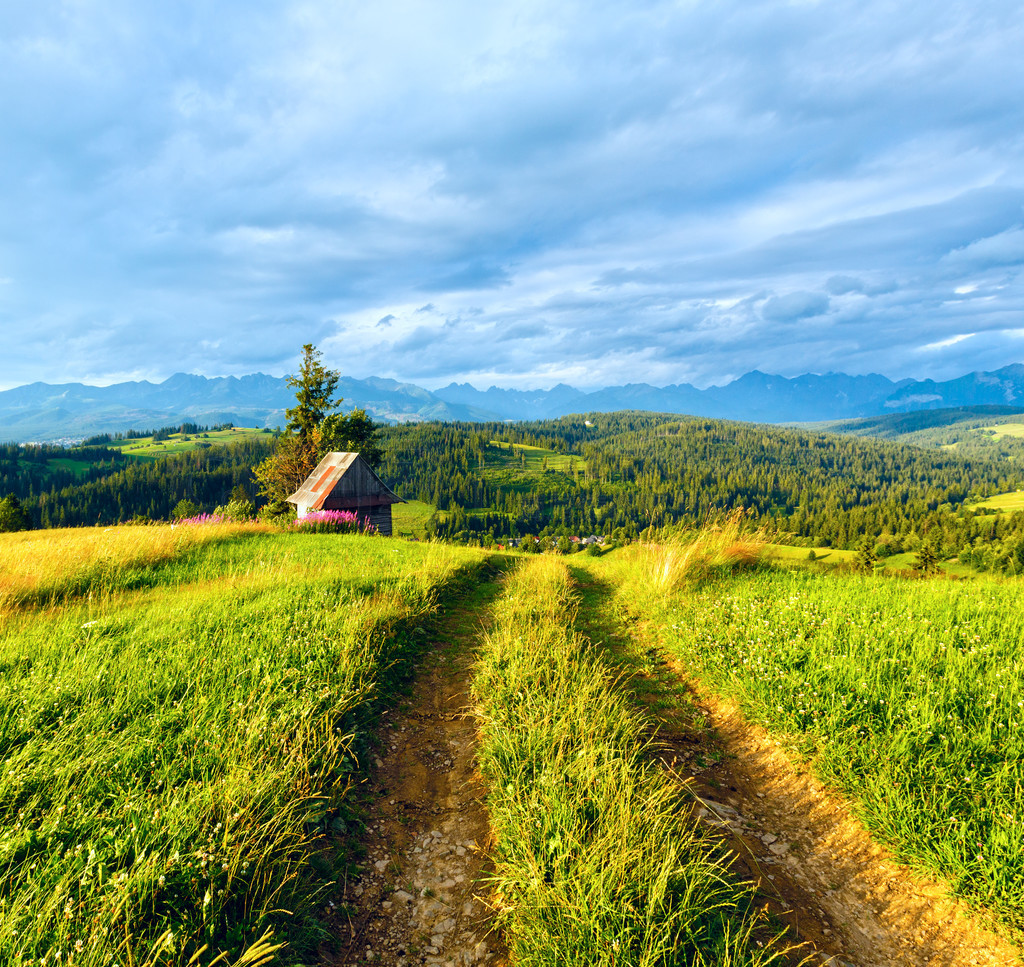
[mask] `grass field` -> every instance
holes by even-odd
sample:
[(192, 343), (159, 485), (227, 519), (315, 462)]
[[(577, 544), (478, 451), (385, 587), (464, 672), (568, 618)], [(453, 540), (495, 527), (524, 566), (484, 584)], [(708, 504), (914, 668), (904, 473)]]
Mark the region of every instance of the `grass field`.
[(1014, 422), (1007, 422), (984, 427), (977, 430), (975, 432), (984, 434), (997, 441), (1005, 437), (1020, 438), (1024, 438), (1024, 423)]
[(41, 544), (30, 535), (2, 535), (0, 549), (6, 604), (0, 623), (0, 963), (97, 965), (255, 964), (275, 946), (282, 962), (307, 961), (320, 941), (315, 907), (330, 900), (330, 884), (347, 871), (355, 857), (325, 848), (325, 832), (345, 833), (374, 701), (401, 678), (424, 639), (417, 631), (449, 583), (480, 559), (469, 552), (355, 536), (274, 534), (243, 527), (166, 527), (48, 532)]
[(1004, 512), (1012, 512), (1024, 509), (1024, 491), (1015, 491), (1008, 493), (995, 495), (973, 504), (969, 505), (969, 509), (978, 509), (989, 508)]
[(581, 472), (585, 469), (585, 463), (580, 457), (559, 453), (538, 447), (493, 440), (488, 443), (487, 460), (488, 467), (512, 468), (520, 467), (531, 474), (541, 473), (546, 470), (570, 473), (575, 469)]
[(425, 526), (428, 519), (434, 512), (434, 506), (420, 501), (411, 500), (404, 503), (392, 505), (392, 522), (393, 534), (397, 537), (412, 537), (420, 539), (425, 538)]
[[(820, 571), (826, 571), (838, 565), (849, 565), (855, 562), (858, 551), (825, 547), (808, 548), (774, 544), (769, 544), (766, 548), (767, 556), (779, 563), (790, 566), (798, 566)], [(904, 574), (915, 569), (917, 562), (917, 554), (913, 552), (901, 552), (880, 560), (880, 573)], [(977, 576), (979, 573), (975, 568), (952, 561), (937, 564), (940, 573), (963, 577)], [(811, 549), (816, 554), (813, 560), (808, 556)]]
[(662, 565), (626, 568), (619, 562), (624, 602), (638, 597), (641, 579), (650, 605), (643, 615), (659, 625), (662, 645), (713, 690), (736, 698), (750, 717), (789, 739), (800, 752), (811, 757), (818, 774), (847, 794), (868, 826), (910, 863), (948, 878), (956, 893), (989, 910), (1019, 938), (1024, 927), (1024, 786), (1024, 589), (1018, 583), (925, 581), (914, 582), (855, 575), (833, 576), (804, 569), (734, 574), (706, 569), (699, 580), (651, 580)]
[(221, 445), (254, 436), (262, 435), (266, 432), (260, 429), (235, 428), (204, 433), (184, 435), (179, 433), (171, 434), (166, 441), (154, 442), (152, 437), (118, 441), (105, 445), (112, 449), (117, 449), (127, 456), (133, 459), (149, 461), (157, 460), (169, 455), (186, 452), (207, 445)]
[(68, 456), (67, 458), (54, 458), (46, 461), (48, 467), (54, 470), (63, 470), (68, 471), (74, 474), (78, 477), (85, 477), (93, 466), (93, 464), (85, 460), (77, 460)]
[[(770, 555), (782, 562), (793, 564), (835, 564), (852, 562), (856, 557), (857, 551), (825, 547), (799, 547), (777, 544), (770, 544), (768, 548)], [(814, 550), (814, 559), (810, 560), (809, 553)]]
[(614, 684), (597, 648), (572, 630), (578, 600), (564, 562), (547, 556), (525, 560), (513, 575), (497, 608), (495, 628), (486, 636), (474, 685), (484, 723), (480, 761), (490, 786), (489, 804), (497, 847), (497, 882), (506, 907), (505, 934), (515, 963), (526, 965), (670, 965), (763, 965), (780, 957), (764, 936), (752, 937), (758, 918), (750, 894), (735, 885), (686, 817), (688, 811), (676, 786), (649, 760), (644, 721)]

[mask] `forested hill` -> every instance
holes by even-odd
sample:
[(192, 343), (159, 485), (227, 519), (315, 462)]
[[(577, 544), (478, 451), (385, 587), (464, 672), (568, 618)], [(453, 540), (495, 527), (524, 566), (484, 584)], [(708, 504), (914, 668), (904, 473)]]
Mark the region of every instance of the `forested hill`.
[[(961, 510), (968, 499), (1019, 488), (1024, 482), (1022, 470), (1006, 461), (866, 439), (723, 421), (626, 412), (520, 424), (427, 425), (390, 428), (382, 476), (395, 483), (402, 495), (431, 503), (447, 514), (433, 523), (442, 536), (460, 533), (617, 532), (633, 536), (646, 527), (700, 522), (711, 512), (743, 507), (764, 523), (823, 545), (850, 546), (866, 535), (947, 534), (950, 544), (973, 540), (992, 526)], [(541, 448), (572, 458), (537, 472), (526, 465), (525, 453), (495, 446), (496, 441)]]
[[(989, 554), (1016, 553), (1024, 527), (1024, 514), (984, 516), (970, 506), (975, 499), (1024, 487), (1024, 464), (980, 451), (926, 449), (883, 440), (664, 414), (620, 412), (523, 423), (427, 423), (383, 428), (381, 476), (403, 496), (433, 506), (427, 532), (439, 537), (460, 540), (540, 535), (607, 534), (632, 538), (647, 529), (697, 524), (716, 512), (745, 508), (752, 518), (799, 542), (850, 548), (869, 536), (890, 547), (914, 546), (927, 537), (951, 556), (978, 543)], [(80, 484), (48, 484), (18, 493), (37, 526), (105, 524), (141, 516), (166, 519), (178, 501), (186, 497), (206, 511), (226, 502), (236, 486), (254, 492), (250, 470), (274, 445), (267, 434), (234, 444), (172, 456), (150, 463), (119, 464)], [(16, 486), (32, 477), (14, 471), (6, 477)]]
[[(252, 492), (252, 467), (271, 452), (275, 442), (271, 435), (246, 438), (234, 443), (169, 455), (156, 461), (128, 461), (118, 453), (119, 461), (84, 471), (85, 482), (69, 482), (67, 475), (44, 477), (42, 484), (29, 472), (10, 478), (23, 486), (10, 488), (20, 499), (38, 527), (105, 525), (138, 518), (170, 519), (174, 506), (182, 499), (191, 500), (206, 511), (227, 503), (236, 486)], [(31, 458), (54, 448), (20, 448)]]
[(1020, 462), (1024, 460), (1024, 408), (1004, 406), (974, 406), (941, 409), (841, 421), (830, 421), (804, 425), (806, 429), (887, 439), (924, 447), (956, 448), (959, 453)]

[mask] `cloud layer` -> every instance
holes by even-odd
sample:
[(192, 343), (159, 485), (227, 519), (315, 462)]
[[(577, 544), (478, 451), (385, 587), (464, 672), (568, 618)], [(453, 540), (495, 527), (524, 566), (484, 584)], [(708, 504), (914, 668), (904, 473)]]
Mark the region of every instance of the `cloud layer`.
[(836, 370), (943, 378), (1024, 359), (1024, 7), (1000, 0), (980, 6), (915, 0), (898, 8), (878, 0), (542, 3), (282, 2), (142, 4), (118, 0), (43, 0), (33, 8), (0, 11), (0, 212), (0, 317), (6, 348), (0, 383), (164, 377), (179, 369), (212, 375), (291, 371), (300, 345), (313, 340), (346, 374), (394, 376), (436, 386), (454, 379), (486, 384), (720, 383), (753, 368), (789, 375)]

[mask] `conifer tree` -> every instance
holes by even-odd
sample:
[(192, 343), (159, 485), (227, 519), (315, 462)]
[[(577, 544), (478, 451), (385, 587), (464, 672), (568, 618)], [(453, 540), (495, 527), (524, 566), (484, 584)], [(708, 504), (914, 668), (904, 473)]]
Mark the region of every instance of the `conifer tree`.
[(279, 438), (275, 452), (253, 469), (259, 492), (273, 501), (282, 501), (297, 489), (327, 453), (334, 451), (357, 451), (372, 465), (378, 463), (381, 455), (376, 440), (376, 428), (363, 409), (358, 409), (347, 415), (332, 412), (344, 401), (342, 397), (334, 397), (341, 374), (324, 366), (321, 353), (311, 344), (304, 344), (299, 373), (287, 377), (287, 384), (296, 389), (296, 406), (285, 410), (288, 421), (286, 434)]
[(0, 532), (6, 532), (30, 529), (32, 525), (31, 520), (15, 494), (9, 494), (0, 501)]

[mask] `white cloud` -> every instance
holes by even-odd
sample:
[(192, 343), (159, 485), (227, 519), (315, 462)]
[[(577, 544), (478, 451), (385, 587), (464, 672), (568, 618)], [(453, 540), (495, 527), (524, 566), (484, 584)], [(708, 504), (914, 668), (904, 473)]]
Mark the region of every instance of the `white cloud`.
[[(956, 347), (966, 369), (1017, 351), (1005, 321), (1024, 308), (1024, 65), (1024, 9), (1005, 0), (980, 7), (842, 0), (829, 4), (728, 0), (722, 3), (476, 4), (461, 0), (426, 5), (400, 0), (357, 6), (307, 0), (141, 5), (119, 0), (47, 1), (0, 11), (0, 118), (6, 145), (0, 160), (0, 261), (4, 277), (0, 325), (17, 334), (5, 365), (24, 381), (129, 371), (158, 377), (183, 368), (211, 373), (290, 369), (302, 342), (320, 340), (349, 372), (404, 377), (545, 381), (614, 370), (619, 380), (711, 382), (748, 369), (882, 371), (890, 375), (953, 375), (954, 356), (918, 346)], [(49, 346), (70, 345), (55, 362)]]
[(926, 352), (930, 352), (945, 349), (959, 344), (966, 340), (971, 338), (977, 334), (973, 333), (962, 333), (944, 339), (921, 346), (919, 351)]

